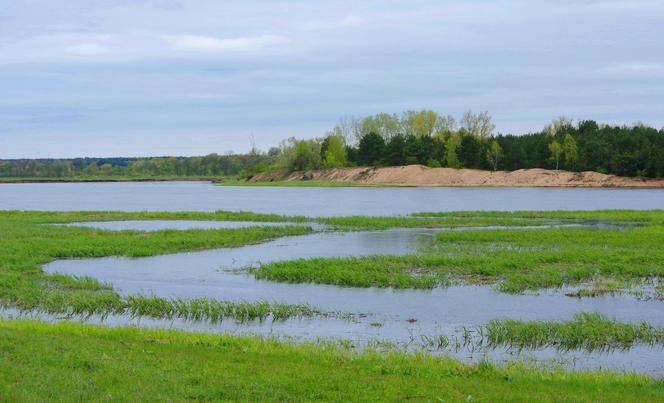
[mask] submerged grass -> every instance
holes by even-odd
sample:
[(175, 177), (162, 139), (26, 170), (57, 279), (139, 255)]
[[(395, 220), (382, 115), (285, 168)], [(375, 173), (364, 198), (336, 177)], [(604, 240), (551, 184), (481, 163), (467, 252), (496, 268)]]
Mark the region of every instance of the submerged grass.
[(627, 349), (638, 343), (654, 345), (664, 345), (664, 328), (658, 328), (644, 322), (638, 324), (622, 323), (598, 313), (577, 313), (572, 321), (520, 321), (508, 319), (490, 321), (485, 327), (484, 335), (491, 346), (505, 346), (520, 348), (532, 348), (553, 347), (566, 350), (581, 349), (589, 351), (602, 351), (618, 349)]
[(196, 321), (205, 320), (214, 323), (222, 322), (225, 318), (232, 318), (239, 321), (265, 320), (268, 316), (278, 321), (294, 317), (301, 317), (319, 315), (321, 312), (307, 305), (297, 305), (270, 303), (266, 301), (246, 302), (237, 302), (219, 301), (207, 298), (187, 299), (168, 299), (151, 296), (132, 296), (127, 298), (127, 309), (133, 317), (147, 317), (171, 319), (175, 318)]
[(471, 366), (450, 358), (398, 352), (378, 353), (367, 351), (359, 353), (328, 344), (315, 343), (293, 346), (268, 338), (209, 335), (168, 330), (152, 330), (133, 328), (108, 328), (70, 323), (52, 324), (18, 321), (0, 321), (0, 399), (11, 401), (86, 401), (103, 399), (114, 401), (184, 401), (188, 400), (207, 401), (471, 401), (659, 401), (664, 395), (664, 382), (645, 376), (604, 372), (567, 372), (560, 369), (546, 369), (519, 364), (497, 366), (485, 361)]

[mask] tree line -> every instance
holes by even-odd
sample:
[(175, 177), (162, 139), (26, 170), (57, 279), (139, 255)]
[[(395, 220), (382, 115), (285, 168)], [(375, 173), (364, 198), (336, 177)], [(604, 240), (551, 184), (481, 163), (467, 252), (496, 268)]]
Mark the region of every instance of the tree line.
[[(625, 176), (664, 177), (664, 128), (658, 130), (641, 123), (618, 126), (600, 124), (592, 120), (573, 121), (563, 117), (554, 120), (540, 131), (519, 135), (494, 134), (495, 127), (488, 112), (475, 113), (465, 112), (458, 124), (453, 117), (441, 115), (431, 110), (405, 112), (402, 116), (379, 114), (360, 119), (342, 119), (323, 139), (303, 140), (291, 139), (281, 146), (281, 155), (286, 157), (282, 165), (292, 170), (347, 166), (394, 166), (420, 164), (435, 167), (467, 168), (486, 170), (511, 170), (535, 168), (562, 169), (573, 171), (594, 171)], [(331, 152), (329, 144), (334, 144)]]
[(475, 113), (468, 111), (459, 119), (430, 110), (406, 111), (400, 115), (382, 113), (362, 118), (343, 118), (323, 137), (305, 140), (291, 137), (265, 153), (253, 147), (249, 154), (210, 155), (199, 157), (105, 158), (0, 160), (0, 177), (90, 177), (107, 176), (130, 177), (152, 177), (157, 176), (180, 177), (194, 176), (203, 177), (235, 176), (246, 177), (262, 172), (283, 169), (292, 171), (357, 166), (393, 166), (421, 164), (433, 167), (467, 168), (489, 170), (512, 170), (530, 168), (563, 169), (573, 171), (594, 171), (626, 176), (664, 177), (664, 128), (659, 130), (641, 123), (619, 126), (600, 124), (592, 120), (573, 121), (564, 117), (556, 119), (539, 131), (520, 135), (494, 134), (495, 126), (488, 112)]
[(248, 154), (218, 155), (214, 154), (198, 157), (163, 157), (141, 158), (87, 158), (65, 159), (30, 159), (0, 160), (0, 177), (51, 178), (90, 177), (216, 177), (242, 175), (246, 175), (244, 170), (253, 169), (273, 158), (265, 154), (256, 152)]

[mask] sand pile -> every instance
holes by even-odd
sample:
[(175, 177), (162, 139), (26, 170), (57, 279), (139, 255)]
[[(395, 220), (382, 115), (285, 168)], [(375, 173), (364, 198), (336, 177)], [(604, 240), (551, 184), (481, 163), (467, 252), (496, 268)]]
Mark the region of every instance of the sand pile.
[(664, 180), (640, 178), (621, 177), (588, 171), (581, 172), (558, 171), (542, 169), (523, 169), (509, 172), (505, 171), (488, 171), (469, 169), (439, 168), (431, 168), (421, 165), (409, 165), (409, 166), (374, 168), (366, 167), (326, 169), (314, 171), (302, 171), (290, 173), (282, 171), (258, 174), (248, 180), (254, 182), (311, 180), (374, 185), (433, 186), (482, 186), (505, 187), (641, 187), (664, 188)]

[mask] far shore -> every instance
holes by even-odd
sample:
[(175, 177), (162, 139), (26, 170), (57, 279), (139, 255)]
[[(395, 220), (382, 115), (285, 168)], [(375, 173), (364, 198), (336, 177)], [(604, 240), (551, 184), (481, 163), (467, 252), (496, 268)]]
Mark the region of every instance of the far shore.
[(0, 184), (44, 183), (93, 183), (116, 182), (202, 182), (213, 182), (223, 180), (223, 178), (217, 177), (139, 177), (135, 178), (129, 177), (108, 177), (78, 178), (74, 177), (68, 178), (24, 178), (0, 177)]
[(522, 169), (514, 171), (487, 171), (471, 169), (432, 168), (421, 165), (411, 165), (394, 167), (369, 167), (335, 168), (311, 171), (299, 171), (295, 172), (279, 171), (258, 174), (245, 181), (244, 185), (261, 186), (314, 186), (318, 184), (324, 186), (384, 186), (431, 187), (537, 187), (560, 188), (664, 188), (664, 179), (656, 179), (636, 177), (623, 177), (590, 171), (582, 172), (575, 172), (559, 170), (533, 169)]
[(579, 172), (535, 168), (512, 171), (489, 171), (470, 169), (432, 168), (421, 165), (410, 165), (393, 167), (365, 167), (333, 168), (309, 171), (300, 171), (290, 172), (285, 170), (260, 173), (246, 179), (222, 177), (83, 177), (61, 178), (18, 178), (8, 177), (0, 178), (0, 184), (37, 183), (93, 183), (116, 182), (209, 182), (224, 186), (236, 186), (311, 187), (507, 187), (558, 188), (621, 188), (660, 189), (664, 188), (664, 179), (616, 176), (591, 171)]

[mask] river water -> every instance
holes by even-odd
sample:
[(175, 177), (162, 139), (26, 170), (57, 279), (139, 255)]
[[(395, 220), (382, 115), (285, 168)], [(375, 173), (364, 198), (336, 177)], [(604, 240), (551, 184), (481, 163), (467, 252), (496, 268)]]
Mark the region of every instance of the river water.
[(289, 215), (326, 216), (370, 215), (377, 216), (401, 215), (426, 211), (496, 210), (506, 211), (525, 210), (586, 210), (609, 209), (664, 209), (664, 189), (496, 188), (308, 188), (286, 187), (234, 187), (218, 186), (204, 182), (123, 182), (113, 183), (4, 184), (0, 184), (0, 210), (97, 211), (248, 211)]

